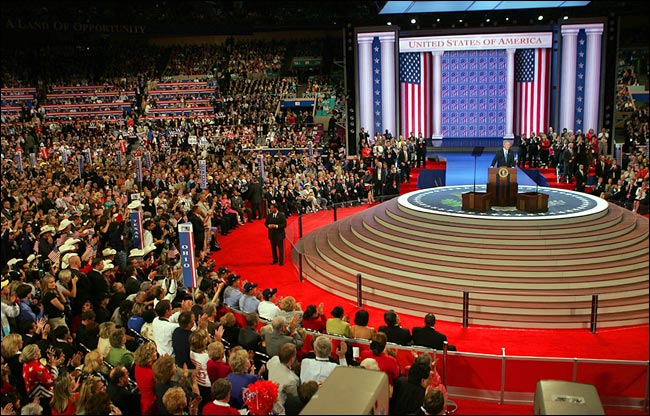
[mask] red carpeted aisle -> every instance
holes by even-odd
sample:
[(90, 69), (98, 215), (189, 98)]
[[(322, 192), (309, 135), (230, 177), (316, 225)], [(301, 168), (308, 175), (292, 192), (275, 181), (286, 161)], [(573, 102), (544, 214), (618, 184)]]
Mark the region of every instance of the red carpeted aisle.
[[(544, 356), (548, 357), (613, 359), (624, 360), (648, 360), (650, 334), (648, 325), (611, 329), (599, 329), (595, 335), (587, 330), (564, 330), (514, 329), (473, 325), (465, 329), (458, 323), (439, 321), (435, 327), (447, 335), (450, 343), (455, 344), (460, 351), (499, 355), (504, 347), (507, 355), (516, 356)], [(243, 225), (228, 235), (219, 238), (222, 250), (212, 255), (218, 266), (226, 266), (242, 276), (242, 281), (257, 281), (260, 291), (268, 287), (276, 287), (280, 296), (292, 295), (306, 307), (309, 303), (318, 304), (323, 301), (327, 315), (335, 305), (341, 305), (348, 316), (353, 316), (357, 309), (355, 302), (347, 301), (321, 289), (306, 280), (300, 283), (297, 268), (291, 261), (291, 242), (298, 241), (298, 217), (294, 215), (288, 219), (285, 266), (271, 265), (271, 253), (264, 221), (259, 220)], [(455, 400), (460, 405), (457, 414), (532, 414), (532, 405), (516, 405), (470, 400)], [(303, 234), (334, 221), (334, 211), (325, 210), (303, 216)], [(365, 307), (370, 313), (370, 325), (376, 328), (383, 325), (383, 310), (371, 307)], [(410, 328), (423, 325), (421, 316), (401, 315), (402, 326)], [(368, 205), (338, 209), (336, 213), (338, 220), (366, 209)], [(401, 184), (400, 194), (416, 190), (417, 170), (414, 170), (410, 183)], [(606, 408), (606, 414), (648, 414), (641, 411)]]
[[(647, 360), (649, 348), (649, 334), (648, 325), (615, 329), (599, 329), (595, 335), (586, 330), (569, 330), (509, 329), (474, 325), (464, 329), (459, 323), (440, 322), (435, 327), (448, 336), (450, 343), (456, 344), (459, 350), (481, 353), (499, 354), (504, 346), (508, 355), (516, 355)], [(302, 302), (303, 308), (309, 304), (324, 302), (326, 312), (330, 312), (335, 305), (344, 306), (346, 314), (353, 316), (357, 309), (356, 304), (333, 295), (306, 281), (299, 282), (297, 269), (291, 262), (290, 242), (286, 244), (286, 261), (284, 266), (270, 265), (271, 259), (270, 247), (263, 219), (242, 225), (227, 236), (220, 237), (221, 251), (212, 254), (218, 266), (226, 266), (242, 276), (242, 280), (258, 282), (261, 290), (268, 287), (278, 287), (280, 296), (291, 295)], [(333, 211), (321, 211), (303, 216), (303, 229), (305, 233), (333, 221)], [(383, 311), (368, 306), (371, 317), (370, 325), (376, 327), (383, 325)], [(422, 317), (402, 315), (402, 325), (406, 327), (422, 326)], [(337, 209), (339, 219), (363, 210), (367, 206)], [(297, 233), (297, 216), (288, 218), (288, 234)]]

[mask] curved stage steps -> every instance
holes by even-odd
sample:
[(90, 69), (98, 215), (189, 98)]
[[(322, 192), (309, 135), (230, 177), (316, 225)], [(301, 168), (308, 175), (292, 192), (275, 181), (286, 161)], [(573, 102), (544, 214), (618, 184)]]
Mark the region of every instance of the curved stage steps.
[(365, 304), (419, 316), (432, 312), (440, 319), (462, 323), (463, 291), (469, 292), (469, 323), (522, 328), (590, 328), (592, 295), (598, 294), (598, 327), (613, 327), (648, 323), (648, 272), (648, 219), (614, 205), (598, 202), (598, 208), (568, 215), (530, 216), (520, 218), (514, 213), (499, 217), (474, 215), (460, 211), (443, 212), (413, 204), (415, 194), (429, 191), (423, 190), (402, 196), (315, 230), (299, 241), (294, 250), (303, 253), (303, 273), (305, 278), (322, 288), (352, 301), (356, 301), (356, 274), (361, 273), (363, 281), (363, 299)]

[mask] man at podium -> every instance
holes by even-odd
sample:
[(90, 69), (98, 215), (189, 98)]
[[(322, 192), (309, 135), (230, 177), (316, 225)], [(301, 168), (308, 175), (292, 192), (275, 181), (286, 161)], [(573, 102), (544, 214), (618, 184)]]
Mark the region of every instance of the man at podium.
[(496, 152), (490, 167), (506, 167), (511, 168), (516, 166), (514, 152), (509, 150), (511, 145), (509, 140), (504, 140), (502, 149)]

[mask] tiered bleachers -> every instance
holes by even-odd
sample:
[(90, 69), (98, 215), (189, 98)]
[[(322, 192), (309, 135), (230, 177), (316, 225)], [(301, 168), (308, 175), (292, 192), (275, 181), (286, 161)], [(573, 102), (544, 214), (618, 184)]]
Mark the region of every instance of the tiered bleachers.
[(9, 87), (0, 89), (1, 103), (1, 112), (3, 117), (8, 120), (16, 119), (20, 116), (21, 106), (23, 104), (29, 109), (31, 109), (34, 100), (36, 96), (36, 88), (32, 87)]
[(113, 120), (122, 119), (123, 115), (131, 113), (131, 105), (135, 97), (135, 92), (122, 90), (112, 85), (86, 85), (54, 86), (50, 87), (50, 91), (46, 96), (46, 104), (42, 105), (47, 120), (85, 119)]

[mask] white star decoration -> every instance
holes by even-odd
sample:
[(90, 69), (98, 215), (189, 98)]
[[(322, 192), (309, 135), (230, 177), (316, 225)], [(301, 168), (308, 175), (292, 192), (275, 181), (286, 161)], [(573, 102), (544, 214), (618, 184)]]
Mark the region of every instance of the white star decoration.
[(375, 95), (379, 96), (380, 95), (380, 91), (378, 90), (376, 90), (375, 93)]
[(378, 47), (374, 47), (374, 51), (377, 52), (379, 51), (379, 48)]
[(584, 74), (580, 73), (578, 74), (578, 78), (583, 79), (584, 78)]

